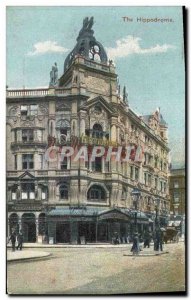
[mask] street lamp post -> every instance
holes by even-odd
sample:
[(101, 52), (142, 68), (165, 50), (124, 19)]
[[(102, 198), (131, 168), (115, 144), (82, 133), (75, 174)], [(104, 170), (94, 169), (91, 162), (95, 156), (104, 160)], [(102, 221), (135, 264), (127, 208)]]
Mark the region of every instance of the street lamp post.
[(140, 194), (141, 196), (140, 190), (139, 190), (136, 188), (134, 188), (131, 193), (131, 197), (132, 195), (135, 210), (134, 219), (134, 233), (137, 232), (137, 216), (138, 202), (140, 198)]
[(159, 221), (158, 218), (159, 212), (160, 198), (155, 198), (155, 207), (156, 211), (155, 224), (155, 231), (159, 225)]

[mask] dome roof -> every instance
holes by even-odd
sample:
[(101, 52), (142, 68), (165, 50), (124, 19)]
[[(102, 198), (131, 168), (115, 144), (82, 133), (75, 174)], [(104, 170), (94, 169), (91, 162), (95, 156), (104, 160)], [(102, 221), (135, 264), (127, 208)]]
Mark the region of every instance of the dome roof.
[(81, 29), (77, 38), (77, 43), (73, 50), (69, 53), (65, 60), (64, 67), (64, 72), (68, 69), (76, 55), (80, 55), (90, 60), (97, 61), (103, 63), (107, 63), (107, 55), (101, 43), (96, 40), (94, 36), (93, 37), (94, 31), (92, 30), (93, 22), (93, 17), (90, 18), (90, 20), (87, 16), (83, 21), (83, 25)]

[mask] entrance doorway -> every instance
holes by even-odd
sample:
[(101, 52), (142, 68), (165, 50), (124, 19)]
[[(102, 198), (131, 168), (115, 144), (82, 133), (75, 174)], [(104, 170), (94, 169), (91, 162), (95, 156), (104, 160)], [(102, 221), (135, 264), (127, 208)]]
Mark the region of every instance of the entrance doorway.
[(22, 226), (23, 236), (24, 242), (32, 243), (36, 242), (36, 230), (35, 215), (31, 213), (24, 213), (22, 217)]
[(59, 243), (70, 243), (70, 224), (68, 223), (63, 223), (61, 224), (57, 223), (56, 226), (56, 242)]
[(85, 241), (91, 243), (96, 241), (96, 223), (94, 222), (80, 222), (78, 225), (78, 232), (79, 240), (80, 242), (80, 237), (85, 237)]

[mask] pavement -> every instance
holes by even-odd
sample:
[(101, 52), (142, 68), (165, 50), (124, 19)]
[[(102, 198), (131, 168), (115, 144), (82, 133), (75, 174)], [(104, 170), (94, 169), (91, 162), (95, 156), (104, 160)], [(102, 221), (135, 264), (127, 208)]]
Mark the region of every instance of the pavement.
[[(88, 249), (95, 248), (104, 248), (108, 249), (115, 248), (123, 248), (123, 250), (128, 250), (127, 254), (124, 254), (124, 256), (134, 256), (130, 251), (132, 244), (121, 244), (117, 245), (109, 244), (89, 244), (81, 245), (61, 244), (57, 244), (53, 245), (36, 243), (25, 243), (23, 246), (23, 250), (17, 250), (13, 251), (12, 252), (11, 247), (10, 243), (7, 247), (7, 260), (8, 262), (32, 259), (38, 259), (45, 258), (51, 255), (49, 254), (51, 253), (42, 251), (42, 248), (51, 251), (51, 249), (56, 248), (90, 248)], [(170, 253), (167, 251), (154, 251), (153, 248), (153, 243), (151, 243), (149, 248), (143, 248), (143, 251), (140, 251), (139, 255), (136, 255), (140, 257), (145, 256), (155, 256)]]
[(43, 258), (50, 256), (50, 253), (42, 251), (34, 251), (27, 249), (23, 249), (25, 250), (14, 250), (16, 251), (8, 250), (7, 253), (7, 260), (8, 262), (19, 261), (27, 260), (32, 259), (32, 260), (36, 259)]
[[(7, 292), (12, 295), (95, 295), (113, 295), (139, 293), (151, 293), (185, 291), (185, 246), (183, 242), (177, 243), (169, 243), (164, 246), (164, 251), (170, 252), (164, 255), (142, 256), (129, 256), (130, 252), (131, 244), (119, 246), (105, 247), (99, 248), (95, 247), (67, 248), (36, 248), (31, 249), (27, 248), (23, 248), (23, 253), (28, 251), (41, 252), (50, 252), (51, 256), (44, 258), (27, 260), (9, 263), (7, 263)], [(152, 247), (149, 249), (144, 249), (141, 254), (154, 252)], [(8, 252), (12, 251), (9, 248)]]

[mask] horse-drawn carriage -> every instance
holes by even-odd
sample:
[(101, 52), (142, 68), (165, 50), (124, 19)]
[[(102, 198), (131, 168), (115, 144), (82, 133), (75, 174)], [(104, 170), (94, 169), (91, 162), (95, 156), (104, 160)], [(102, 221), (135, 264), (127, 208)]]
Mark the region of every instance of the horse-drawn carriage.
[(163, 235), (163, 239), (166, 244), (168, 241), (173, 242), (177, 242), (179, 241), (179, 237), (180, 233), (179, 232), (175, 226), (168, 226), (164, 232)]

